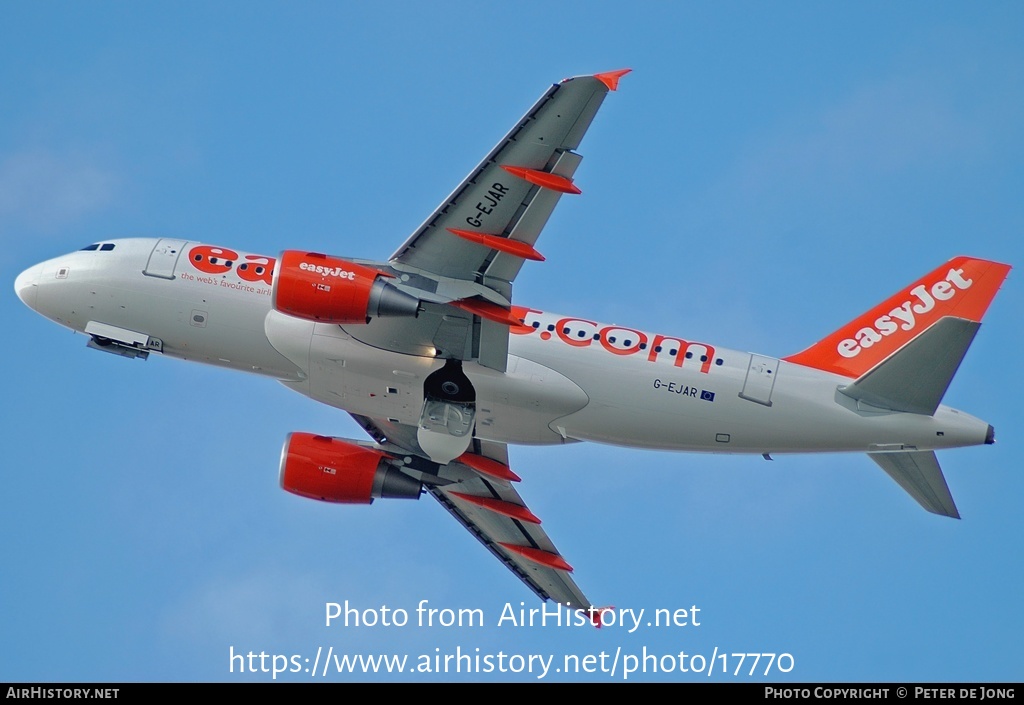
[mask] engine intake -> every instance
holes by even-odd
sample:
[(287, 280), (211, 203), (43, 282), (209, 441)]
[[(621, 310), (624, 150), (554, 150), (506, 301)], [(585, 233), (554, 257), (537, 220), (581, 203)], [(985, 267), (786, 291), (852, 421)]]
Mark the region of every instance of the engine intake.
[(354, 504), (371, 504), (374, 498), (407, 498), (418, 499), (422, 487), (421, 483), (391, 466), (387, 461), (388, 455), (380, 450), (359, 445), (348, 440), (305, 433), (292, 433), (286, 438), (282, 451), (280, 465), (280, 484), (283, 489), (297, 495), (326, 502)]
[(279, 258), (273, 278), (272, 306), (280, 312), (308, 320), (336, 324), (366, 323), (375, 316), (417, 316), (420, 301), (386, 281), (387, 275), (374, 268), (322, 254), (297, 251), (284, 251)]

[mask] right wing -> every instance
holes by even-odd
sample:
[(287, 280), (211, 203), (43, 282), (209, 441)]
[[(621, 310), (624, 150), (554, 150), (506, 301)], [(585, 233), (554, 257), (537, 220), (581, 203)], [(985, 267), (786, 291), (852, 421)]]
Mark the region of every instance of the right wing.
[(560, 554), (540, 524), (540, 520), (527, 507), (512, 483), (520, 479), (516, 476), (506, 479), (487, 474), (482, 468), (508, 471), (507, 449), (504, 444), (475, 440), (470, 452), (443, 467), (439, 474), (442, 478), (454, 480), (454, 484), (430, 487), (431, 494), (497, 558), (544, 601), (550, 599), (578, 610), (589, 610), (592, 606), (570, 575), (572, 568)]

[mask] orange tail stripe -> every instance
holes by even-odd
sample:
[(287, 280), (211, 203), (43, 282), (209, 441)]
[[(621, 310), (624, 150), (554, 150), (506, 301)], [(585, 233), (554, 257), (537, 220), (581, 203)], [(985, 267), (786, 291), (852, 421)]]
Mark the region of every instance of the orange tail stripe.
[(870, 370), (942, 318), (949, 316), (980, 322), (1011, 267), (1005, 264), (967, 257), (957, 257), (927, 274), (885, 301), (804, 351), (782, 359), (790, 362), (855, 378)]

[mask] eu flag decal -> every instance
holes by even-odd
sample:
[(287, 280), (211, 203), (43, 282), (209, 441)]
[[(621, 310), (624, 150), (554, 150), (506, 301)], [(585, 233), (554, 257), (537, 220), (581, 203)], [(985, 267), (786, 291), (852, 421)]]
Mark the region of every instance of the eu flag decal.
[(714, 402), (715, 398), (715, 393), (707, 390), (702, 390), (700, 395), (700, 399), (705, 401)]

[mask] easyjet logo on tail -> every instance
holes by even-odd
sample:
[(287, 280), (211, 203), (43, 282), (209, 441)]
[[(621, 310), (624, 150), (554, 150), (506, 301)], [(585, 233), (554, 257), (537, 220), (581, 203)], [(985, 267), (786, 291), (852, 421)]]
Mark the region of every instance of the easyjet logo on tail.
[(855, 378), (870, 370), (940, 319), (949, 316), (980, 322), (995, 295), (1011, 268), (1005, 264), (967, 257), (958, 257), (937, 268), (869, 311), (840, 328), (808, 349), (783, 359), (790, 362)]
[(928, 287), (924, 284), (919, 284), (908, 292), (917, 300), (910, 299), (875, 320), (873, 326), (867, 326), (857, 331), (854, 338), (845, 338), (838, 343), (837, 351), (842, 357), (851, 358), (860, 354), (862, 350), (882, 341), (884, 337), (891, 335), (899, 330), (910, 331), (915, 328), (918, 317), (933, 311), (937, 301), (949, 301), (960, 291), (967, 290), (974, 281), (964, 278), (963, 269), (950, 269), (945, 279), (939, 281)]

